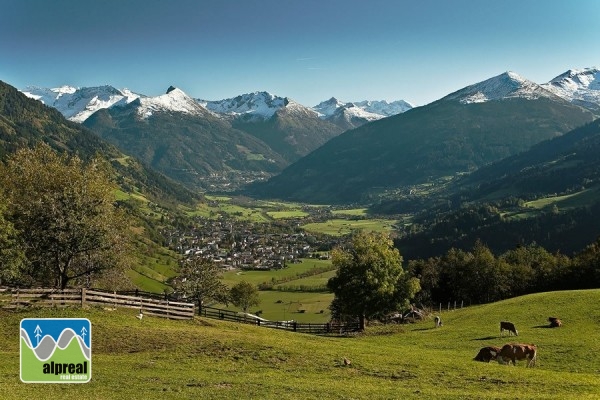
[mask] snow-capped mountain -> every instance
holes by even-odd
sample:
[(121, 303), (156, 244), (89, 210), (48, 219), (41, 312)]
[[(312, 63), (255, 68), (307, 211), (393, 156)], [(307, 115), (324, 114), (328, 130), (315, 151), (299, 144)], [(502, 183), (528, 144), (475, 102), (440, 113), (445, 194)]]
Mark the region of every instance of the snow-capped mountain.
[(136, 101), (140, 103), (137, 109), (138, 115), (144, 118), (150, 117), (152, 115), (156, 112), (172, 112), (189, 114), (194, 115), (203, 115), (207, 113), (207, 110), (199, 103), (180, 89), (170, 86), (165, 94), (154, 97), (141, 97)]
[(313, 107), (313, 108), (324, 120), (343, 110), (348, 114), (356, 117), (363, 118), (369, 121), (375, 120), (401, 113), (413, 108), (411, 104), (402, 100), (396, 101), (389, 103), (386, 101), (374, 101), (346, 102), (341, 101), (334, 97), (324, 101)]
[(236, 118), (240, 117), (247, 121), (254, 120), (265, 120), (270, 118), (278, 111), (284, 108), (291, 110), (295, 108), (307, 108), (286, 97), (280, 97), (264, 91), (261, 92), (256, 92), (240, 95), (233, 98), (215, 101), (196, 99), (198, 103), (214, 113), (221, 115), (225, 115)]
[(509, 71), (486, 80), (469, 86), (453, 93), (443, 98), (446, 100), (457, 100), (463, 104), (479, 103), (514, 98), (521, 98), (531, 100), (538, 99), (544, 97), (554, 99), (555, 95), (538, 84), (528, 80), (513, 72)]
[(97, 110), (121, 104), (127, 104), (141, 96), (126, 89), (120, 90), (108, 85), (107, 86), (76, 88), (71, 86), (64, 86), (57, 88), (42, 88), (33, 86), (29, 86), (22, 91), (26, 96), (36, 99), (49, 106), (55, 108), (67, 118), (72, 121), (81, 123)]
[(369, 122), (405, 112), (414, 106), (402, 100), (396, 101), (389, 103), (386, 101), (371, 101), (349, 102), (343, 102), (332, 96), (329, 100), (323, 101), (312, 108), (319, 114), (320, 118), (331, 122), (345, 129), (352, 129)]
[(572, 69), (556, 77), (549, 82), (542, 85), (545, 88), (560, 97), (571, 102), (596, 111), (600, 110), (600, 69), (596, 68), (586, 68), (582, 69)]

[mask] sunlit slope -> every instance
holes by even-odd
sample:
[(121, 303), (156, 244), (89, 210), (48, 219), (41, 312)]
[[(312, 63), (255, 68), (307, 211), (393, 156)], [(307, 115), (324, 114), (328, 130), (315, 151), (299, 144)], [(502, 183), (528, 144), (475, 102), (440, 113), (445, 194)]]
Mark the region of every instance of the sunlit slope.
[[(334, 399), (345, 398), (368, 399), (410, 398), (547, 399), (564, 398), (591, 399), (600, 397), (600, 342), (598, 337), (600, 289), (536, 294), (491, 304), (441, 312), (445, 326), (435, 329), (431, 320), (409, 325), (370, 326), (366, 333), (355, 337), (327, 338), (211, 320), (171, 321), (154, 318), (135, 319), (136, 310), (43, 310), (18, 313), (0, 311), (0, 383), (5, 398), (49, 398), (78, 399), (90, 396), (106, 399), (211, 398), (274, 398), (281, 399), (314, 398)], [(18, 351), (18, 329), (20, 318), (33, 317), (85, 317), (91, 320), (95, 332), (92, 341), (94, 374), (91, 382), (84, 385), (24, 385), (19, 380)], [(479, 348), (516, 340), (536, 344), (539, 350), (538, 366), (526, 369), (522, 361), (515, 367), (471, 361)], [(514, 322), (520, 332), (517, 338), (500, 338), (499, 321), (505, 319)], [(563, 319), (564, 326), (556, 329), (546, 328), (548, 315)], [(344, 356), (351, 364), (344, 365)]]

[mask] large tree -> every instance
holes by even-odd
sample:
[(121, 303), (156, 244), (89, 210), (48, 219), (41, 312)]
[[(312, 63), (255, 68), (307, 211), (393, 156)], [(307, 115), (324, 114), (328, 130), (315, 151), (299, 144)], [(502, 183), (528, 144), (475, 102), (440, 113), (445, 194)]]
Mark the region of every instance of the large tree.
[(230, 299), (233, 305), (242, 309), (246, 313), (250, 307), (260, 305), (260, 300), (258, 290), (256, 286), (250, 283), (245, 281), (241, 281), (232, 287), (230, 291)]
[(367, 233), (361, 232), (354, 235), (349, 249), (335, 249), (332, 253), (332, 261), (337, 270), (336, 275), (328, 280), (328, 287), (335, 295), (331, 306), (333, 314), (339, 317), (357, 317), (360, 321), (361, 329), (364, 329), (366, 320), (375, 316), (385, 314), (407, 306), (409, 302), (420, 289), (418, 278), (409, 278), (402, 268), (402, 259), (398, 250), (394, 246), (388, 235), (381, 233)]
[(18, 231), (26, 259), (26, 265), (21, 272), (22, 281), (32, 284), (50, 285), (62, 289), (73, 283), (88, 284), (108, 270), (124, 269), (129, 241), (129, 231), (123, 215), (115, 206), (114, 185), (110, 178), (110, 166), (98, 156), (86, 162), (76, 156), (60, 155), (45, 144), (38, 144), (35, 148), (19, 150), (9, 158), (6, 164), (0, 167), (0, 181), (7, 197), (7, 217)]
[(212, 301), (223, 303), (228, 303), (228, 288), (222, 281), (222, 268), (210, 260), (199, 258), (191, 258), (183, 261), (180, 267), (179, 275), (173, 280), (173, 286), (176, 292), (186, 298), (196, 302), (200, 309), (205, 302)]

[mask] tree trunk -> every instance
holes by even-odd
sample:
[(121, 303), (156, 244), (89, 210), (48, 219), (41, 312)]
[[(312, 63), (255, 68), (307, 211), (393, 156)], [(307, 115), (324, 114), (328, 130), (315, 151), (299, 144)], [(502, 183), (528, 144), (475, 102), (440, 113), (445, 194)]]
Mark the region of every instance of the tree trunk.
[(359, 330), (364, 332), (366, 323), (366, 318), (364, 314), (361, 314), (359, 320)]

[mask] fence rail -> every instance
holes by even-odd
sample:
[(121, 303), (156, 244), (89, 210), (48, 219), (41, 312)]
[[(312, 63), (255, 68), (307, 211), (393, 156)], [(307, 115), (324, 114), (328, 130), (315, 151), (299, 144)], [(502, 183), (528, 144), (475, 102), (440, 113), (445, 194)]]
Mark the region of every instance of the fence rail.
[[(172, 319), (192, 319), (195, 314), (195, 304), (164, 299), (159, 294), (151, 298), (140, 292), (127, 292), (133, 295), (110, 292), (94, 289), (46, 289), (42, 288), (26, 289), (4, 288), (0, 287), (0, 308), (54, 307), (81, 306), (92, 305), (110, 307), (130, 308), (144, 311), (144, 315), (148, 315)], [(251, 314), (204, 306), (200, 310), (198, 314), (205, 317), (241, 323), (251, 324), (263, 327), (313, 334), (342, 334), (359, 331), (359, 323), (300, 323), (296, 321), (270, 321)]]
[(178, 302), (167, 300), (162, 300), (140, 296), (122, 295), (115, 292), (107, 292), (94, 289), (66, 289), (62, 290), (37, 288), (33, 289), (22, 289), (0, 288), (0, 306), (7, 308), (21, 308), (34, 306), (43, 307), (61, 307), (76, 305), (84, 306), (91, 305), (107, 306), (136, 309), (141, 310), (144, 314), (172, 319), (192, 319), (195, 314), (195, 307), (193, 303)]
[(204, 306), (200, 310), (200, 315), (209, 318), (219, 319), (234, 322), (251, 324), (263, 327), (288, 330), (289, 331), (316, 334), (342, 334), (359, 331), (360, 327), (359, 322), (353, 323), (301, 323), (294, 321), (270, 321), (251, 314), (209, 307)]

